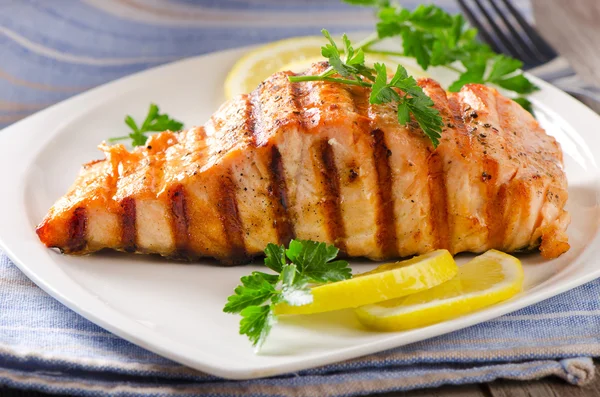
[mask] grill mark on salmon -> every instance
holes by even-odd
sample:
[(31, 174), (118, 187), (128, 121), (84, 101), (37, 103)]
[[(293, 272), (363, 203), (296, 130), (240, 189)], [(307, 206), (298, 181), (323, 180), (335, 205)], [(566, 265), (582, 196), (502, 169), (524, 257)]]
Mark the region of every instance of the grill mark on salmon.
[(288, 203), (286, 183), (281, 154), (275, 144), (271, 149), (271, 157), (269, 165), (269, 169), (271, 184), (270, 193), (274, 217), (274, 223), (278, 237), (279, 244), (288, 244), (291, 239), (295, 238), (295, 234), (293, 225), (290, 221), (288, 213)]
[(122, 210), (121, 219), (122, 226), (121, 235), (121, 241), (122, 249), (127, 252), (135, 252), (137, 248), (136, 211), (136, 203), (134, 198), (127, 197), (120, 201), (120, 205)]
[[(300, 128), (306, 129), (307, 123), (304, 116), (304, 105), (306, 84), (296, 83), (289, 82), (290, 86), (292, 103), (294, 108), (293, 113), (294, 117), (296, 117), (299, 123)], [(291, 75), (300, 76), (305, 74), (293, 74)]]
[(446, 178), (443, 166), (443, 160), (438, 152), (432, 152), (428, 160), (428, 187), (427, 191), (430, 197), (432, 231), (435, 237), (435, 241), (434, 245), (438, 248), (450, 249), (449, 236), (448, 207), (446, 185)]
[(494, 247), (501, 246), (504, 240), (504, 210), (507, 193), (505, 185), (497, 187), (497, 181), (499, 169), (499, 163), (490, 157), (484, 155), (483, 166), (484, 171), (482, 172), (481, 179), (486, 185), (486, 199), (487, 207), (485, 213), (485, 223), (488, 228), (488, 243), (490, 247)]
[(391, 167), (389, 161), (391, 154), (385, 143), (385, 135), (383, 131), (379, 129), (375, 129), (371, 133), (373, 140), (372, 144), (373, 148), (373, 159), (374, 161), (378, 187), (377, 194), (379, 197), (379, 204), (376, 215), (377, 230), (376, 235), (377, 243), (384, 257), (398, 256), (398, 249), (396, 229), (396, 222), (394, 210), (394, 205), (392, 189), (393, 185)]
[(345, 240), (346, 236), (340, 202), (340, 181), (332, 147), (328, 142), (329, 141), (325, 139), (316, 143), (316, 147), (318, 166), (321, 176), (321, 181), (323, 193), (322, 203), (323, 207), (325, 225), (328, 235), (335, 246), (342, 252), (346, 253), (346, 244)]
[(68, 233), (68, 240), (64, 252), (75, 252), (83, 250), (87, 244), (86, 238), (87, 220), (87, 213), (86, 209), (82, 207), (79, 207), (74, 210), (69, 222)]
[(187, 199), (185, 190), (183, 185), (179, 184), (169, 191), (169, 199), (171, 208), (172, 222), (173, 237), (175, 245), (175, 257), (185, 258), (189, 256), (188, 249), (189, 251), (189, 218), (187, 208)]
[(228, 256), (223, 260), (232, 264), (241, 263), (247, 260), (248, 256), (245, 247), (242, 224), (238, 209), (236, 197), (236, 187), (232, 177), (229, 173), (222, 176), (216, 199), (218, 200), (217, 207), (222, 226), (225, 239), (228, 246)]
[(499, 222), (494, 223), (495, 227), (490, 229), (489, 236), (490, 246), (502, 246), (505, 239), (505, 208), (506, 208), (509, 190), (506, 183), (499, 188), (491, 206), (489, 211), (499, 218)]

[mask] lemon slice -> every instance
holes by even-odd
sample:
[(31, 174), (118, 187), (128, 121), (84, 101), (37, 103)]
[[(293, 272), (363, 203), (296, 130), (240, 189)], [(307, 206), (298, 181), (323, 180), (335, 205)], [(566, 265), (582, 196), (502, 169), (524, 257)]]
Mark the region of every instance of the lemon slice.
[(524, 277), (522, 266), (518, 259), (510, 255), (494, 250), (490, 250), (460, 267), (458, 275), (449, 281), (428, 290), (400, 298), (361, 307), (355, 310), (360, 321), (365, 325), (376, 330), (389, 331), (403, 330), (425, 326), (460, 316), (494, 304), (507, 299), (521, 291)]
[(301, 73), (308, 69), (312, 64), (319, 62), (326, 61), (327, 59), (319, 55), (320, 56), (311, 57), (303, 59), (297, 59), (290, 62), (282, 66), (278, 71), (291, 71), (295, 73)]
[(458, 268), (451, 254), (446, 250), (438, 250), (404, 261), (382, 265), (371, 271), (357, 275), (350, 279), (332, 283), (312, 288), (313, 302), (307, 305), (299, 306), (292, 306), (285, 304), (279, 304), (275, 309), (275, 314), (305, 314), (323, 312), (356, 307), (412, 294), (438, 285), (452, 278), (457, 274)]
[[(313, 63), (327, 60), (321, 56), (321, 47), (327, 42), (324, 37), (316, 36), (304, 36), (291, 38), (277, 41), (255, 48), (238, 60), (226, 77), (225, 86), (225, 93), (228, 100), (235, 96), (251, 92), (263, 81), (277, 71), (291, 71), (299, 73), (309, 68)], [(398, 64), (402, 64), (407, 69), (408, 73), (416, 77), (424, 77), (429, 76), (411, 60), (405, 58), (374, 54), (366, 54), (366, 64), (370, 66), (377, 62), (385, 63), (389, 72), (393, 75)]]
[(256, 48), (250, 51), (237, 61), (227, 76), (225, 83), (225, 93), (228, 99), (238, 95), (248, 93), (256, 88), (261, 82), (274, 73), (278, 71), (285, 65), (295, 61), (300, 61), (309, 58), (319, 57), (321, 53), (321, 47), (326, 41), (325, 37), (315, 36), (307, 36), (303, 37), (296, 37), (273, 42)]

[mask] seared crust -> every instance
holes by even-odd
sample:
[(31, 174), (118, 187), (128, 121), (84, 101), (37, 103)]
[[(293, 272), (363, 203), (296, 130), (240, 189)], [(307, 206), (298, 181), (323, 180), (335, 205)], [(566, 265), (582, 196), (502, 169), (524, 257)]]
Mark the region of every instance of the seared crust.
[[(553, 258), (569, 249), (566, 231), (570, 218), (564, 208), (568, 196), (559, 143), (545, 133), (531, 115), (492, 88), (480, 85), (467, 85), (458, 93), (446, 93), (434, 80), (424, 79), (418, 83), (434, 101), (446, 124), (436, 151), (415, 122), (399, 126), (393, 105), (370, 105), (368, 89), (325, 82), (289, 83), (288, 72), (273, 75), (249, 95), (243, 95), (224, 104), (204, 126), (177, 133), (168, 131), (149, 138), (147, 146), (129, 152), (122, 146), (100, 146), (107, 159), (86, 164), (71, 189), (51, 209), (37, 229), (41, 242), (70, 254), (84, 254), (104, 248), (182, 258), (214, 257), (225, 263), (241, 263), (260, 253), (269, 242), (286, 244), (293, 238), (320, 240), (337, 245), (346, 255), (382, 259), (423, 253), (442, 247), (454, 253), (465, 251), (480, 252), (493, 248), (508, 252), (540, 248), (543, 256)], [(307, 74), (321, 73), (327, 65), (317, 63)]]

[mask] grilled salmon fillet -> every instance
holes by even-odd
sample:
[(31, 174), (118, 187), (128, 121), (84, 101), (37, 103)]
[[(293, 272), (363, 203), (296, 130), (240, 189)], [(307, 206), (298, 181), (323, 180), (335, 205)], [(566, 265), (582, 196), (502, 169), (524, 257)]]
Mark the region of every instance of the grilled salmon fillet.
[[(70, 254), (87, 254), (104, 248), (184, 258), (213, 257), (225, 263), (241, 263), (262, 252), (268, 242), (286, 244), (293, 238), (318, 240), (334, 244), (349, 257), (368, 257), (376, 260), (420, 254), (442, 247), (456, 253), (464, 251), (482, 252), (492, 248), (508, 252), (539, 249), (546, 258), (556, 257), (569, 249), (566, 231), (570, 218), (564, 208), (568, 193), (560, 146), (527, 111), (492, 88), (475, 84), (467, 85), (458, 93), (446, 93), (435, 80), (423, 79), (418, 82), (441, 113), (445, 124), (440, 144), (436, 150), (417, 124), (399, 125), (393, 104), (369, 105), (369, 89), (326, 82), (291, 83), (287, 79), (291, 72), (276, 73), (251, 93), (226, 102), (204, 126), (178, 132), (167, 131), (150, 137), (146, 146), (129, 151), (122, 145), (100, 146), (106, 158), (85, 164), (73, 186), (50, 210), (36, 230), (42, 243)], [(328, 65), (315, 63), (308, 74), (321, 73)]]

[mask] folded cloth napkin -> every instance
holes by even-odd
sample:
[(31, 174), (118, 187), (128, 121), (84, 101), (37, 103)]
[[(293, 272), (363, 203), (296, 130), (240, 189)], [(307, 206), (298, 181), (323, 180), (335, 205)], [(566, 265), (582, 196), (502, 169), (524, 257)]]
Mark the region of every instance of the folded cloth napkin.
[[(489, 381), (497, 378), (532, 379), (555, 374), (573, 384), (585, 384), (592, 379), (594, 372), (591, 356), (600, 355), (600, 282), (596, 281), (519, 312), (451, 334), (389, 351), (325, 367), (267, 379), (235, 382), (212, 377), (174, 363), (124, 341), (80, 317), (47, 295), (22, 275), (6, 256), (0, 253), (0, 384), (20, 388), (81, 395), (242, 395), (283, 396), (292, 395), (349, 396), (377, 392)], [(323, 26), (337, 32), (353, 29), (373, 29), (370, 11), (343, 5), (338, 0), (306, 1), (261, 0), (250, 5), (238, 0), (207, 0), (191, 2), (187, 0), (124, 1), (102, 0), (70, 1), (67, 8), (63, 3), (40, 0), (0, 2), (0, 127), (83, 90), (139, 70), (183, 57), (296, 35), (316, 34)], [(441, 0), (443, 6), (456, 7), (454, 0)], [(421, 1), (411, 0), (402, 3), (412, 7)]]
[(170, 361), (129, 343), (87, 321), (50, 297), (25, 277), (3, 254), (0, 258), (0, 384), (19, 388), (78, 395), (161, 396), (165, 395), (222, 396), (254, 395), (259, 396), (349, 396), (396, 390), (406, 390), (444, 385), (485, 382), (500, 378), (524, 380), (556, 375), (573, 384), (584, 385), (594, 377), (594, 365), (590, 356), (600, 356), (600, 279), (520, 311), (450, 334), (399, 348), (349, 361), (287, 375), (257, 380), (231, 381), (204, 374)]
[[(61, 100), (98, 85), (166, 62), (216, 51), (295, 36), (318, 35), (323, 27), (335, 34), (352, 31), (374, 31), (375, 20), (371, 9), (347, 5), (340, 0), (262, 0), (258, 1), (222, 0), (126, 0), (68, 0), (68, 7), (60, 1), (33, 0), (11, 1), (0, 1), (0, 128)], [(433, 0), (452, 12), (459, 12), (456, 0)], [(529, 0), (512, 0), (526, 16), (530, 16)], [(211, 78), (222, 75), (223, 70), (201, 72), (196, 78)], [(401, 0), (403, 6), (412, 7), (432, 0)]]

